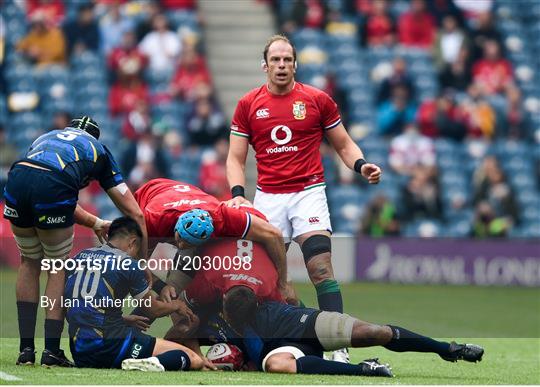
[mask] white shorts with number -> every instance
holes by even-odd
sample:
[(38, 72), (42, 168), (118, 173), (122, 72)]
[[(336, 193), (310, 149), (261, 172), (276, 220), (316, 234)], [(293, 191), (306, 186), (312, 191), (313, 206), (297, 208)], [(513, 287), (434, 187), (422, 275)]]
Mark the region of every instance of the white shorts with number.
[(254, 200), (254, 207), (265, 215), (271, 224), (280, 229), (286, 239), (294, 238), (307, 232), (324, 230), (332, 232), (330, 218), (325, 190), (324, 186), (310, 189), (295, 193), (277, 194), (267, 193), (257, 190)]

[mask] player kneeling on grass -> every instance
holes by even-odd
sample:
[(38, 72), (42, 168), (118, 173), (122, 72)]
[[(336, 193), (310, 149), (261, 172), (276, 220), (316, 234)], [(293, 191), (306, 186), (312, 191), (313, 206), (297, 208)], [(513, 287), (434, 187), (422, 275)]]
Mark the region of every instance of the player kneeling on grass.
[[(223, 315), (227, 323), (237, 332), (254, 331), (263, 341), (266, 353), (262, 361), (262, 369), (267, 372), (286, 373), (392, 376), (389, 368), (380, 364), (375, 360), (362, 362), (360, 366), (324, 360), (322, 356), (323, 351), (330, 351), (346, 347), (360, 347), (383, 346), (387, 349), (396, 352), (429, 352), (438, 354), (444, 360), (454, 362), (458, 360), (473, 362), (481, 361), (484, 351), (482, 347), (472, 344), (461, 344), (438, 341), (394, 325), (379, 325), (366, 322), (342, 313), (321, 311), (316, 309), (298, 307), (275, 302), (266, 302), (259, 305), (252, 290), (242, 285), (229, 290), (223, 300)], [(312, 353), (303, 353), (302, 348), (307, 345)]]
[[(84, 250), (75, 256), (75, 270), (68, 273), (64, 296), (64, 305), (67, 309), (67, 320), (69, 324), (70, 348), (75, 364), (79, 367), (102, 368), (122, 368), (128, 370), (154, 371), (202, 369), (203, 365), (202, 359), (190, 349), (176, 343), (141, 333), (137, 326), (144, 325), (144, 317), (135, 316), (122, 317), (122, 305), (141, 305), (152, 317), (161, 317), (176, 312), (185, 312), (186, 306), (182, 301), (176, 300), (169, 303), (159, 302), (150, 292), (150, 286), (145, 276), (145, 272), (132, 257), (136, 257), (140, 249), (143, 236), (140, 226), (130, 217), (122, 217), (113, 221), (109, 230), (109, 242), (103, 246)], [(134, 299), (124, 299), (129, 292)]]

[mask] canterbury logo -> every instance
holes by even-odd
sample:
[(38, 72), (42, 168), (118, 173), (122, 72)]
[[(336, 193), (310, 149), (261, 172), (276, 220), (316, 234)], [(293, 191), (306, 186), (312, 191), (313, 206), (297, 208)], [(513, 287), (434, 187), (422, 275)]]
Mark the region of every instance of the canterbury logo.
[(5, 204), (4, 211), (4, 215), (8, 217), (17, 218), (19, 217), (18, 212), (14, 209), (6, 205)]
[(318, 223), (320, 222), (319, 217), (310, 217), (308, 220), (310, 224)]
[(265, 108), (257, 110), (256, 115), (256, 119), (260, 119), (267, 118), (270, 116), (268, 108)]

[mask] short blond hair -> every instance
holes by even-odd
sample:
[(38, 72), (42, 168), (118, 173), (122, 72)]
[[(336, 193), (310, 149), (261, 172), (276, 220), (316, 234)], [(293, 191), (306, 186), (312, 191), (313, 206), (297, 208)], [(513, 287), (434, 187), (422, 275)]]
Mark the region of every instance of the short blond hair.
[(283, 41), (291, 46), (293, 51), (293, 58), (296, 63), (296, 49), (294, 45), (292, 43), (285, 35), (281, 34), (275, 34), (269, 38), (264, 48), (263, 55), (263, 59), (267, 64), (267, 56), (269, 49), (269, 48), (274, 42), (279, 41)]

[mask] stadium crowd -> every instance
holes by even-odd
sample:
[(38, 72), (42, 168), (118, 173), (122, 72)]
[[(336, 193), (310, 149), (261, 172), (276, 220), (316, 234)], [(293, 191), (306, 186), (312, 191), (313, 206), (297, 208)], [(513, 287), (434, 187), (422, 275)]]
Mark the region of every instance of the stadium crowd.
[(346, 171), (328, 150), (324, 150), (331, 210), (336, 231), (374, 236), (397, 235), (431, 237), (540, 237), (539, 147), (540, 137), (540, 83), (533, 69), (539, 65), (531, 50), (538, 45), (538, 4), (500, 0), (464, 1), (457, 0), (411, 1), (366, 0), (346, 1), (296, 0), (277, 0), (273, 2), (280, 30), (286, 31), (297, 47), (299, 62), (298, 79), (321, 88), (333, 95), (347, 120), (350, 133), (366, 153), (368, 159), (382, 166), (385, 172), (380, 187), (357, 187), (362, 184)]
[[(348, 129), (371, 160), (384, 167), (384, 179), (377, 188), (369, 188), (342, 168), (328, 147), (321, 149), (326, 170), (331, 213), (335, 231), (349, 234), (466, 237), (540, 237), (540, 81), (532, 69), (540, 63), (532, 53), (537, 47), (539, 5), (532, 2), (528, 8), (511, 1), (411, 0), (271, 0), (279, 29), (287, 33), (298, 47), (298, 79), (325, 90), (337, 100)], [(131, 188), (135, 189), (153, 177), (164, 176), (196, 184), (223, 201), (229, 198), (224, 166), (227, 152), (228, 120), (220, 110), (205, 57), (201, 23), (195, 0), (119, 1), (3, 0), (0, 24), (1, 53), (0, 60), (0, 187), (4, 185), (9, 167), (38, 135), (50, 129), (66, 126), (72, 116), (88, 114), (101, 124), (104, 144), (112, 144)], [(109, 199), (92, 184), (81, 197), (104, 218), (114, 218), (117, 213)]]

